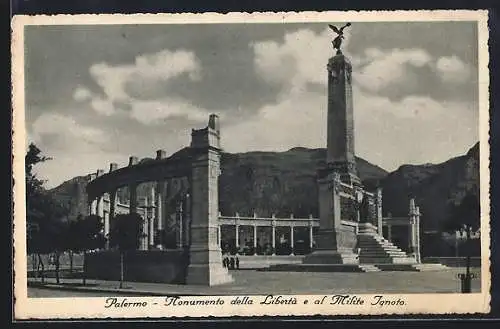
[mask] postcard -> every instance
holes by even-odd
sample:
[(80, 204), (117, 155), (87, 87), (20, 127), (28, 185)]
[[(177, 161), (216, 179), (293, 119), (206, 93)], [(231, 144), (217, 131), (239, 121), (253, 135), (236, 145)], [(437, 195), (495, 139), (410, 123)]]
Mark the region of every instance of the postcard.
[(254, 316), (464, 314), (490, 311), (489, 84), (487, 11), (436, 11), (284, 12), (243, 13), (16, 16), (12, 20), (14, 259), (15, 319), (149, 318)]

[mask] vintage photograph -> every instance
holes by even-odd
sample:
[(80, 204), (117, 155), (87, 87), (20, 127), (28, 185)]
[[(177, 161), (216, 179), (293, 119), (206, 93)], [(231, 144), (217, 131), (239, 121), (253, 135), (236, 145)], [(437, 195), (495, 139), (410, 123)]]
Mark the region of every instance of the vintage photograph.
[(75, 316), (70, 305), (92, 305), (101, 316), (113, 316), (112, 311), (155, 316), (182, 309), (192, 315), (207, 305), (224, 315), (247, 314), (343, 314), (342, 306), (352, 307), (345, 313), (445, 312), (448, 301), (461, 301), (455, 310), (488, 311), (489, 304), (488, 67), (486, 12), (440, 12), (435, 15), (404, 12), (377, 16), (377, 12), (356, 13), (221, 15), (192, 15), (182, 20), (182, 15), (121, 16), (109, 15), (18, 17), (13, 26), (14, 140), (15, 181), (26, 183), (15, 187), (15, 278), (18, 313), (25, 317), (58, 317), (54, 310), (40, 308), (67, 300), (62, 317)]

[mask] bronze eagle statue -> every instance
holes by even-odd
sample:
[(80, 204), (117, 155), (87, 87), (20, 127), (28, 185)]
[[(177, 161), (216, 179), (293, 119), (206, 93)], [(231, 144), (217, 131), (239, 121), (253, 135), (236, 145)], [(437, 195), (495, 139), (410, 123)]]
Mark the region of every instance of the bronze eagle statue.
[(342, 39), (344, 39), (343, 32), (346, 27), (351, 26), (351, 23), (346, 23), (345, 25), (340, 28), (340, 29), (333, 25), (329, 24), (330, 29), (334, 31), (337, 35), (333, 41), (332, 40), (333, 48), (336, 49), (338, 54), (342, 53), (340, 48), (342, 43)]

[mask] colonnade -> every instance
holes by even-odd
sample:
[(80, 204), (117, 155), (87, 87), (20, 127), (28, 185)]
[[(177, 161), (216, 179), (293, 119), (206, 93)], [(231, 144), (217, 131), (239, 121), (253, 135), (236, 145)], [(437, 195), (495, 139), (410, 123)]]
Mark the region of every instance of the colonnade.
[(225, 216), (220, 216), (219, 220), (218, 241), (222, 248), (222, 241), (226, 241), (228, 237), (223, 237), (222, 234), (221, 226), (230, 227), (234, 230), (234, 238), (236, 250), (239, 251), (242, 245), (241, 237), (242, 229), (246, 227), (252, 227), (252, 239), (254, 251), (258, 248), (259, 233), (258, 235), (259, 228), (271, 228), (270, 237), (266, 240), (271, 242), (270, 245), (273, 255), (275, 254), (277, 245), (277, 228), (284, 228), (288, 230), (288, 240), (292, 256), (296, 245), (296, 228), (307, 228), (308, 232), (308, 246), (311, 250), (314, 246), (314, 228), (319, 226), (319, 219), (314, 218), (311, 216), (308, 218), (294, 218), (293, 215), (288, 218), (276, 218), (274, 215), (270, 218), (264, 218), (255, 216), (251, 217), (241, 217), (237, 214), (231, 217)]
[[(88, 200), (88, 213), (92, 215), (97, 215), (103, 219), (103, 234), (107, 239), (105, 248), (110, 249), (109, 238), (115, 216), (123, 211), (119, 212), (118, 208), (122, 209), (126, 208), (128, 213), (137, 213), (142, 216), (144, 220), (142, 229), (143, 233), (139, 246), (139, 250), (159, 249), (163, 249), (163, 242), (159, 233), (164, 231), (164, 221), (163, 206), (165, 201), (165, 197), (164, 193), (166, 181), (157, 181), (151, 189), (145, 199), (143, 205), (139, 204), (137, 193), (138, 183), (128, 185), (129, 197), (129, 201), (127, 205), (119, 204), (118, 193), (116, 189)], [(129, 166), (134, 166), (139, 162), (137, 157), (131, 156), (129, 159)], [(165, 151), (158, 149), (156, 159), (159, 160), (165, 158)], [(91, 180), (104, 175), (104, 170), (99, 169), (97, 173), (90, 176)], [(118, 169), (117, 163), (111, 163), (109, 171), (110, 173)], [(110, 202), (107, 211), (105, 209), (105, 202)]]

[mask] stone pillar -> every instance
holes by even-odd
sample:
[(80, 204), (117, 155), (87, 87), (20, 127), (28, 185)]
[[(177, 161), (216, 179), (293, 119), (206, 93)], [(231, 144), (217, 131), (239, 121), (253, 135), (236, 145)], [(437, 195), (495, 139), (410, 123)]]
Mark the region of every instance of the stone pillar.
[(221, 225), (219, 223), (218, 228), (218, 243), (221, 248), (222, 246), (221, 244), (222, 242), (221, 229)]
[(415, 259), (416, 261), (417, 257), (416, 250), (417, 249), (416, 222), (416, 210), (415, 201), (412, 197), (412, 199), (410, 199), (409, 214), (410, 225), (409, 226), (409, 249), (410, 253)]
[(272, 216), (273, 220), (272, 221), (272, 255), (275, 255), (276, 243), (276, 222), (274, 214)]
[(178, 248), (181, 249), (184, 247), (184, 213), (183, 209), (184, 205), (182, 200), (178, 206), (178, 210), (177, 214), (178, 218)]
[(257, 225), (253, 225), (253, 241), (254, 251), (254, 255), (257, 255), (257, 229), (258, 229)]
[(104, 222), (104, 202), (103, 197), (102, 195), (98, 197), (96, 201), (97, 214)]
[(132, 184), (130, 185), (129, 186), (129, 213), (137, 213), (138, 202), (137, 197), (137, 184)]
[(387, 226), (387, 240), (391, 242), (392, 242), (392, 225), (388, 223)]
[(192, 152), (191, 191), (191, 223), (190, 228), (191, 232), (190, 249), (190, 263), (187, 270), (186, 284), (197, 284), (211, 286), (231, 282), (233, 278), (222, 265), (222, 254), (217, 239), (219, 205), (218, 194), (218, 183), (220, 172), (220, 129), (217, 115), (210, 115), (208, 126), (203, 129), (192, 131), (191, 148)]
[[(114, 220), (116, 215), (116, 204), (117, 192), (116, 190), (109, 193), (110, 198), (109, 203), (110, 201), (109, 218), (109, 229), (111, 232), (114, 228), (115, 222)], [(109, 248), (110, 242), (111, 242), (109, 237), (108, 236), (107, 243), (107, 248)]]
[(294, 227), (293, 224), (290, 228), (290, 243), (291, 251), (291, 255), (294, 255)]
[(164, 200), (163, 196), (164, 188), (164, 182), (157, 182), (156, 184), (155, 195), (156, 200), (155, 215), (157, 227), (158, 236), (158, 240), (156, 244), (156, 246), (159, 250), (163, 249), (163, 213), (162, 208)]
[(152, 189), (151, 187), (149, 201), (150, 199), (150, 208), (148, 212), (149, 224), (148, 223), (149, 229), (149, 249), (153, 249), (155, 245), (155, 227), (154, 223), (155, 219), (155, 191), (153, 187)]
[(416, 240), (415, 249), (416, 261), (419, 263), (421, 263), (420, 244), (420, 218), (421, 216), (420, 209), (417, 205), (415, 215), (415, 222)]
[(340, 197), (341, 179), (339, 174), (335, 172), (330, 172), (318, 180), (319, 188), (319, 199), (320, 227), (316, 239), (316, 248), (314, 252), (304, 257), (303, 264), (354, 264), (358, 263), (357, 255), (353, 251), (351, 244), (355, 243), (356, 237), (355, 232), (350, 232), (343, 227), (341, 221), (341, 202)]
[(311, 219), (311, 222), (309, 224), (309, 240), (310, 238), (309, 245), (310, 249), (312, 250), (314, 246), (314, 245), (313, 241), (314, 243), (313, 226), (313, 222)]
[(143, 235), (141, 243), (141, 250), (148, 250), (149, 240), (149, 220), (148, 215), (149, 201), (147, 195), (144, 199), (143, 210), (144, 208), (143, 221)]

